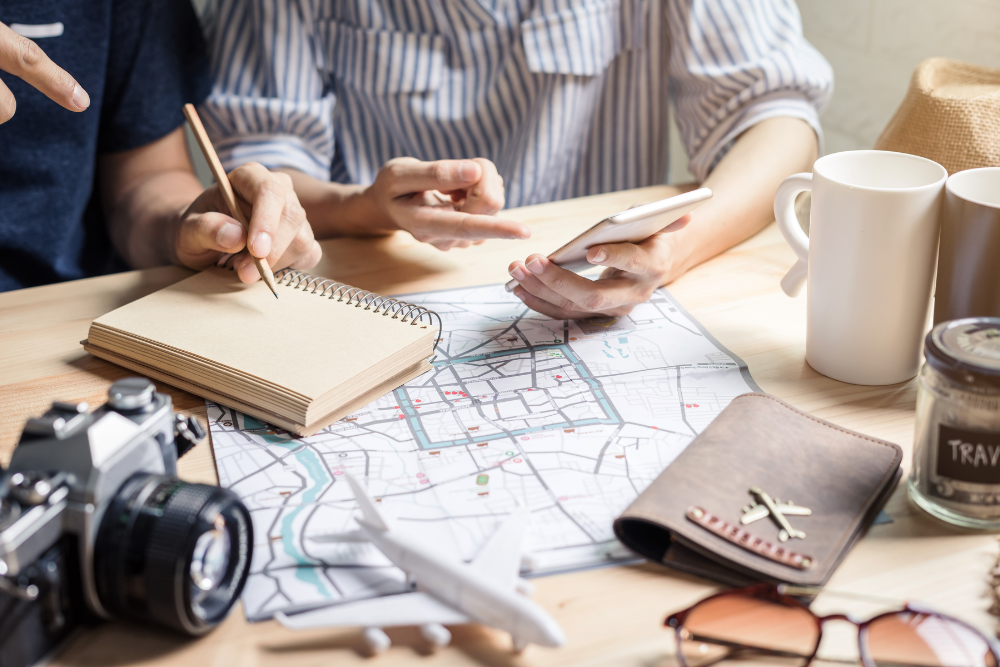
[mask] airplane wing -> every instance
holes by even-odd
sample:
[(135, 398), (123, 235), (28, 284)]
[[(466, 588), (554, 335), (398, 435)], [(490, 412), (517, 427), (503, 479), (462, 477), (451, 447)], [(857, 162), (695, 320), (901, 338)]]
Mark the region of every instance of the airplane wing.
[(808, 516), (812, 514), (811, 509), (802, 506), (790, 504), (783, 504), (776, 505), (778, 509), (782, 514), (792, 516)]
[(768, 507), (759, 504), (743, 514), (741, 518), (741, 523), (745, 525), (751, 523), (767, 516), (769, 513)]
[(415, 591), (334, 605), (320, 609), (289, 615), (279, 612), (274, 617), (285, 627), (296, 630), (329, 627), (374, 627), (378, 628), (436, 623), (444, 625), (454, 625), (474, 622), (471, 618), (423, 591)]
[[(811, 509), (801, 506), (781, 503), (776, 505), (776, 508), (781, 514), (789, 516), (807, 516), (812, 514)], [(741, 518), (741, 523), (745, 525), (756, 521), (769, 515), (769, 511), (765, 505), (758, 505), (743, 514)]]
[(514, 587), (519, 575), (521, 559), (521, 545), (530, 515), (527, 507), (522, 506), (498, 527), (471, 563), (472, 567), (491, 580), (505, 586)]

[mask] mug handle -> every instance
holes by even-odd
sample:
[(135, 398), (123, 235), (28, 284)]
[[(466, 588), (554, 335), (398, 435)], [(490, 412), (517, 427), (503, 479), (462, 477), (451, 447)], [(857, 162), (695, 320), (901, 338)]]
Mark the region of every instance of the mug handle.
[(799, 294), (806, 280), (807, 275), (809, 240), (798, 221), (794, 208), (796, 196), (802, 191), (812, 191), (812, 173), (801, 173), (788, 176), (778, 188), (774, 200), (774, 215), (781, 233), (798, 258), (795, 264), (781, 280), (781, 287), (788, 296), (794, 297)]

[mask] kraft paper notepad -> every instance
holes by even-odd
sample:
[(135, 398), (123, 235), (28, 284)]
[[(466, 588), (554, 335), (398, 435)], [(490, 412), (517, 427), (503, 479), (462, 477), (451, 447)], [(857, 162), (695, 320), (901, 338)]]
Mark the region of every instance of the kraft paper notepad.
[(315, 432), (430, 369), (429, 359), (439, 331), (432, 323), (438, 317), (426, 309), (290, 269), (277, 273), (278, 300), (260, 284), (241, 284), (232, 271), (212, 268), (108, 313), (92, 322), (84, 348), (94, 355), (302, 435)]

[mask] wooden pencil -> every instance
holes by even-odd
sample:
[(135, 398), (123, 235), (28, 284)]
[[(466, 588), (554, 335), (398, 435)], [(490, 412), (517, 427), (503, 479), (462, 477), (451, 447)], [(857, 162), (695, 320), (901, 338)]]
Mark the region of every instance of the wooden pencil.
[[(193, 104), (185, 104), (183, 110), (198, 143), (228, 206), (232, 215), (247, 231), (247, 242), (249, 247), (249, 225), (237, 201), (229, 179), (223, 168), (216, 152), (210, 141), (198, 114)], [(263, 281), (278, 299), (274, 278), (266, 259), (258, 258), (250, 254)]]

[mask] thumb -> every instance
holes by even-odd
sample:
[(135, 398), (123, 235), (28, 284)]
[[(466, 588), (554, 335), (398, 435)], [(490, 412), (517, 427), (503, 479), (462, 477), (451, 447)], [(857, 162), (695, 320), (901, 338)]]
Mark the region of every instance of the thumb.
[(620, 270), (630, 273), (640, 274), (646, 272), (649, 263), (647, 254), (640, 246), (628, 243), (611, 244), (594, 246), (588, 250), (587, 259), (590, 263)]
[(407, 159), (393, 162), (387, 166), (390, 182), (389, 189), (392, 196), (397, 196), (431, 190), (446, 192), (466, 189), (478, 181), (482, 176), (482, 168), (474, 160), (441, 160), (430, 162)]
[(189, 216), (181, 226), (177, 244), (177, 254), (182, 263), (211, 263), (216, 252), (233, 253), (242, 250), (246, 242), (246, 233), (244, 228), (231, 217), (217, 212), (209, 212)]

